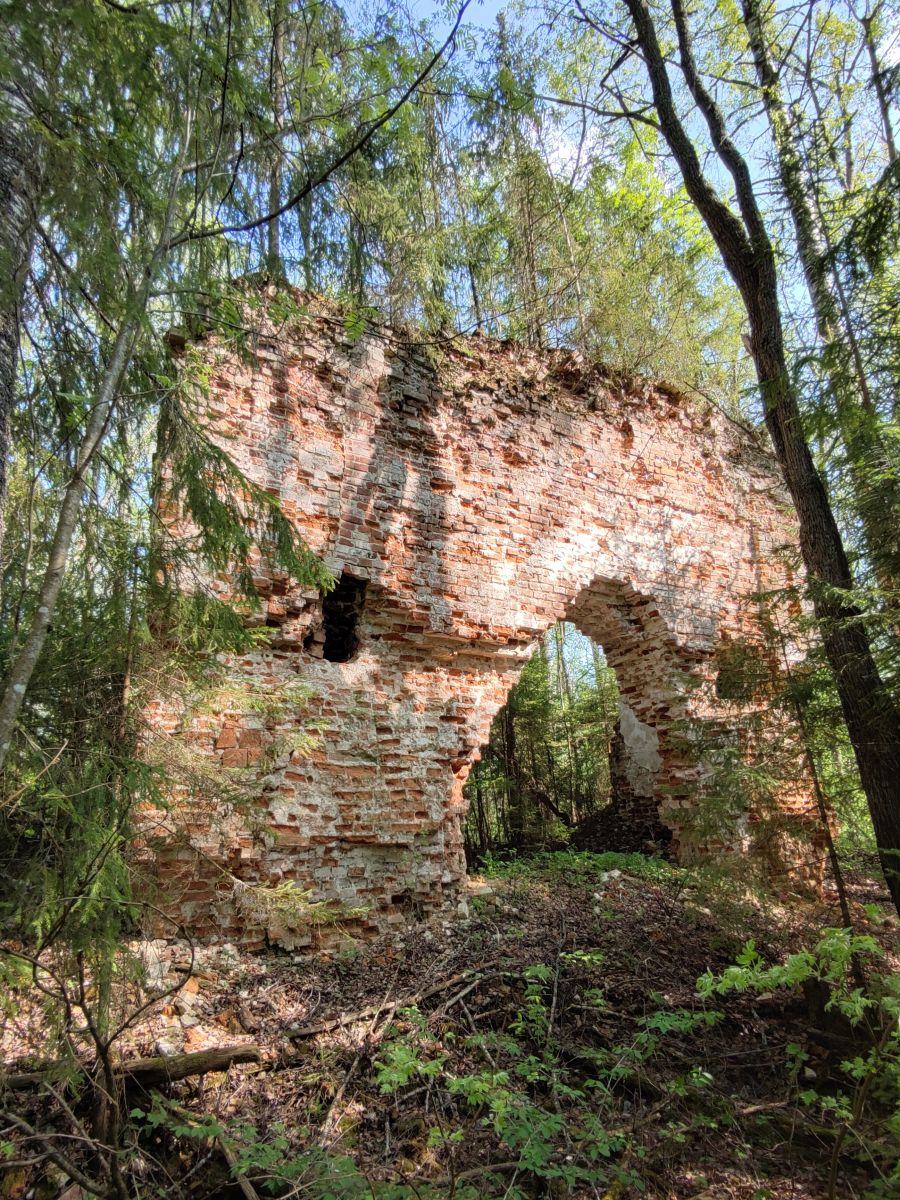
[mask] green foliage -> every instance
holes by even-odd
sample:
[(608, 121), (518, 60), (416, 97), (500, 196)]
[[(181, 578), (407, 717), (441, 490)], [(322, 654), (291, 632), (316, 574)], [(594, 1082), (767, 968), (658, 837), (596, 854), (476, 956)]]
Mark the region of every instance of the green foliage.
[[(121, 1161), (146, 1163), (145, 1149), (162, 1162), (170, 1151), (180, 1162), (203, 1163), (210, 1138), (228, 1148), (232, 1175), (275, 1197), (295, 1192), (326, 1200), (350, 1195), (390, 1200), (439, 1200), (450, 1192), (476, 1200), (513, 1195), (522, 1200), (552, 1189), (626, 1196), (659, 1187), (661, 1163), (695, 1172), (699, 1155), (709, 1156), (710, 1139), (727, 1139), (729, 1169), (744, 1166), (761, 1184), (781, 1126), (769, 1126), (773, 1115), (830, 1146), (847, 1130), (841, 1161), (873, 1163), (883, 1177), (868, 1197), (888, 1197), (896, 1181), (897, 1029), (900, 999), (895, 980), (873, 976), (863, 999), (850, 974), (854, 956), (876, 961), (875, 943), (845, 930), (824, 930), (814, 946), (770, 967), (749, 944), (731, 969), (699, 980), (697, 1001), (681, 1003), (651, 990), (619, 1006), (617, 974), (636, 930), (631, 926), (624, 938), (607, 944), (610, 956), (584, 940), (554, 953), (552, 937), (537, 945), (537, 956), (482, 979), (476, 1006), (437, 1003), (433, 1012), (407, 1006), (370, 1028), (363, 1055), (354, 1054), (355, 1043), (325, 1038), (292, 1078), (295, 1086), (308, 1089), (301, 1121), (233, 1117), (234, 1093), (208, 1089), (179, 1101), (156, 1096), (133, 1109)], [(761, 993), (822, 982), (832, 988), (833, 1008), (863, 1033), (857, 1049), (827, 1075), (802, 1040), (786, 1046), (782, 1080), (772, 1083), (773, 1104), (747, 1107), (747, 1085), (726, 1067), (734, 1029), (752, 1034), (751, 1006), (727, 1002), (734, 993)], [(568, 852), (547, 857), (529, 885), (537, 891), (579, 858)], [(589, 893), (599, 876), (586, 855), (572, 894)], [(749, 1036), (745, 1050), (763, 1053), (776, 1073), (779, 1039), (762, 1044)], [(628, 865), (628, 856), (592, 856), (613, 870)], [(730, 928), (717, 907), (713, 914), (725, 934)], [(661, 892), (659, 880), (642, 890)], [(150, 1187), (145, 1164), (141, 1184)], [(382, 1157), (382, 1137), (391, 1151)], [(559, 873), (549, 874), (555, 856)]]
[(541, 852), (521, 857), (499, 858), (488, 855), (484, 861), (484, 874), (500, 878), (569, 882), (574, 886), (593, 887), (606, 881), (610, 872), (618, 872), (651, 882), (666, 882), (678, 876), (680, 871), (664, 860), (636, 853), (625, 853), (564, 850)]
[(164, 1129), (174, 1137), (201, 1140), (222, 1135), (225, 1129), (216, 1119), (209, 1115), (198, 1117), (188, 1114), (178, 1105), (167, 1101), (157, 1093), (152, 1093), (150, 1109), (134, 1108), (129, 1113), (130, 1117), (143, 1126), (151, 1133)]
[(842, 928), (825, 929), (813, 948), (788, 955), (783, 962), (766, 966), (753, 941), (748, 941), (735, 964), (717, 976), (708, 970), (698, 981), (697, 990), (702, 999), (735, 991), (768, 992), (778, 988), (797, 989), (814, 982), (826, 989), (825, 1012), (838, 1013), (859, 1036), (860, 1053), (840, 1062), (841, 1081), (837, 1089), (829, 1082), (801, 1088), (800, 1077), (805, 1055), (799, 1044), (787, 1046), (787, 1066), (798, 1103), (819, 1117), (829, 1120), (838, 1137), (836, 1153), (849, 1135), (860, 1146), (864, 1159), (877, 1164), (878, 1180), (866, 1194), (872, 1198), (889, 1196), (900, 1178), (900, 1155), (897, 1135), (900, 1130), (900, 983), (894, 975), (874, 975), (866, 988), (858, 984), (860, 965), (883, 957), (883, 951), (873, 938)]
[(794, 987), (812, 979), (827, 983), (832, 990), (828, 1005), (838, 1009), (855, 1024), (862, 1019), (864, 1012), (876, 1003), (875, 999), (866, 996), (861, 988), (847, 989), (850, 965), (857, 956), (879, 956), (883, 953), (875, 941), (867, 935), (856, 935), (846, 928), (826, 929), (814, 949), (789, 956), (783, 964), (765, 967), (753, 940), (748, 942), (735, 964), (718, 977), (709, 972), (698, 981), (698, 994), (705, 997), (714, 993), (723, 994), (731, 990), (769, 990), (779, 987)]
[(606, 664), (600, 649), (571, 625), (560, 625), (550, 630), (524, 669), (492, 726), (490, 738), (468, 780), (465, 793), (469, 803), (466, 830), (467, 848), (471, 858), (479, 858), (499, 848), (514, 849), (568, 840), (572, 827), (604, 807), (610, 797), (609, 749), (618, 714), (618, 693), (614, 673)]
[(343, 1200), (347, 1197), (369, 1200), (375, 1195), (381, 1200), (406, 1200), (414, 1194), (404, 1189), (380, 1188), (374, 1192), (351, 1158), (315, 1147), (299, 1151), (283, 1123), (273, 1122), (265, 1131), (246, 1121), (221, 1121), (207, 1114), (196, 1115), (154, 1092), (150, 1109), (134, 1108), (129, 1112), (140, 1133), (153, 1135), (162, 1133), (175, 1140), (202, 1141), (211, 1138), (219, 1138), (232, 1149), (231, 1173), (235, 1180), (252, 1178), (266, 1194), (282, 1195), (287, 1187), (302, 1188), (303, 1194), (318, 1200)]
[[(259, 605), (251, 563), (252, 552), (260, 549), (270, 570), (282, 569), (302, 586), (330, 590), (334, 578), (305, 545), (269, 493), (246, 476), (189, 409), (182, 391), (193, 392), (198, 388), (198, 373), (185, 366), (179, 391), (170, 390), (162, 407), (158, 427), (157, 454), (166, 474), (159, 492), (167, 504), (176, 506), (179, 516), (176, 560), (206, 567), (210, 572), (227, 574), (238, 596), (253, 606)], [(167, 539), (165, 556), (157, 554), (160, 563), (172, 558), (172, 549)], [(203, 409), (203, 401), (192, 395), (193, 406)], [(194, 530), (193, 538), (185, 537), (188, 530)]]
[(748, 703), (770, 688), (772, 677), (771, 665), (766, 661), (766, 648), (757, 643), (730, 642), (720, 645), (717, 652), (716, 694), (721, 700)]
[(426, 1057), (422, 1056), (420, 1047), (428, 1042), (429, 1038), (426, 1020), (415, 1006), (400, 1011), (399, 1015), (406, 1023), (410, 1032), (408, 1038), (390, 1040), (386, 1043), (381, 1055), (375, 1062), (377, 1083), (382, 1093), (392, 1093), (405, 1086), (414, 1078), (433, 1079), (440, 1076), (447, 1055), (432, 1052)]
[[(62, 499), (72, 486), (83, 434), (105, 386), (112, 399), (100, 446), (83, 464), (85, 483), (49, 633), (28, 686), (3, 782), (0, 863), (11, 886), (4, 890), (0, 926), (34, 943), (65, 935), (80, 945), (113, 946), (134, 915), (124, 860), (136, 807), (160, 805), (162, 772), (148, 769), (137, 753), (147, 682), (205, 676), (216, 653), (244, 649), (254, 641), (237, 611), (209, 592), (209, 573), (231, 573), (243, 604), (257, 603), (249, 566), (251, 547), (306, 586), (327, 588), (331, 580), (266, 492), (248, 479), (198, 415), (209, 374), (190, 350), (174, 371), (163, 334), (173, 325), (200, 337), (218, 322), (236, 355), (250, 353), (262, 297), (233, 288), (232, 277), (251, 264), (241, 247), (224, 239), (193, 241), (198, 226), (247, 213), (256, 200), (216, 178), (216, 166), (238, 147), (257, 173), (260, 153), (246, 144), (270, 132), (263, 101), (269, 77), (259, 35), (266, 23), (258, 6), (205, 5), (202, 19), (188, 4), (131, 7), (79, 2), (45, 4), (22, 20), (23, 6), (4, 7), (2, 47), (4, 77), (27, 98), (41, 183), (33, 202), (37, 223), (22, 313), (21, 369), (10, 429), (12, 448), (2, 561), (0, 661), (5, 669), (21, 650), (38, 608), (50, 548), (61, 525)], [(194, 537), (164, 544), (154, 453), (164, 458), (169, 504), (180, 504)], [(304, 310), (285, 289), (273, 298), (270, 321), (297, 321)], [(128, 352), (114, 369), (120, 330)]]
[[(617, 1161), (631, 1144), (624, 1129), (606, 1127), (602, 1108), (597, 1112), (598, 1083), (565, 1067), (555, 1037), (547, 989), (554, 973), (548, 965), (536, 964), (526, 969), (521, 979), (524, 990), (522, 1007), (503, 1038), (473, 1033), (466, 1045), (494, 1064), (494, 1054), (501, 1050), (509, 1065), (447, 1076), (445, 1054), (435, 1047), (425, 1020), (417, 1010), (405, 1011), (402, 1029), (386, 1045), (376, 1065), (379, 1085), (384, 1092), (399, 1092), (415, 1080), (445, 1080), (447, 1092), (485, 1127), (490, 1129), (516, 1163), (517, 1169), (538, 1180), (559, 1181), (569, 1187), (626, 1184), (640, 1187), (639, 1174)], [(431, 1143), (450, 1150), (458, 1137), (440, 1124), (432, 1130)], [(584, 962), (572, 960), (563, 968), (577, 974), (585, 969)], [(586, 969), (599, 965), (592, 959)]]

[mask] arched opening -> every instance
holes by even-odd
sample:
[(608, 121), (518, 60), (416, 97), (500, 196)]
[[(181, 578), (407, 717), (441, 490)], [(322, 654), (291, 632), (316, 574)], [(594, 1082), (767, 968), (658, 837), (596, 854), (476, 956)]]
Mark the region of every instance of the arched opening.
[(698, 718), (706, 654), (677, 642), (656, 601), (627, 584), (598, 576), (569, 604), (562, 618), (546, 631), (492, 724), (490, 734), (466, 782), (465, 796), (468, 806), (463, 835), (469, 870), (488, 853), (568, 845), (596, 849), (653, 853), (663, 851), (680, 831), (679, 809), (690, 800), (690, 782), (697, 774), (683, 733), (689, 718)]
[(608, 666), (602, 648), (570, 622), (560, 620), (544, 634), (502, 709), (495, 715), (488, 740), (464, 787), (468, 806), (464, 833), (467, 864), (471, 870), (485, 855), (569, 844), (610, 805), (612, 793), (612, 761), (619, 716), (619, 695), (615, 672)]

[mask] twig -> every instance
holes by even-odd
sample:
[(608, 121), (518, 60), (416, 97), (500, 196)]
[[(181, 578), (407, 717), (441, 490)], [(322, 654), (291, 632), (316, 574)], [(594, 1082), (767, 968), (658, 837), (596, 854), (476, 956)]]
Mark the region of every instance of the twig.
[(92, 1195), (102, 1197), (108, 1195), (108, 1189), (100, 1185), (83, 1173), (64, 1156), (55, 1149), (50, 1137), (39, 1132), (21, 1118), (5, 1110), (0, 1115), (4, 1121), (13, 1126), (28, 1138), (41, 1144), (44, 1155), (53, 1162), (70, 1177), (73, 1182), (79, 1185)]
[(558, 993), (562, 950), (567, 940), (565, 916), (561, 920), (561, 938), (557, 948), (554, 971), (552, 997), (550, 1010), (548, 1018), (545, 1044), (549, 1044), (554, 1024), (558, 999)]
[[(479, 1039), (478, 1049), (484, 1056), (495, 1072), (499, 1069), (496, 1061), (484, 1043), (483, 1039)], [(473, 1034), (477, 1037), (478, 1032), (474, 1017), (465, 1002), (461, 1001), (461, 1007), (466, 1016)]]
[(240, 1171), (238, 1164), (239, 1160), (233, 1145), (222, 1134), (215, 1139), (232, 1172), (234, 1179), (246, 1200), (260, 1200), (259, 1194), (245, 1174)]
[(484, 980), (485, 976), (478, 976), (453, 996), (443, 1003), (432, 1015), (438, 1018), (445, 1016), (449, 1010), (457, 1004), (462, 1002), (467, 995), (471, 992)]
[(2, 801), (0, 808), (13, 808), (24, 793), (30, 788), (59, 761), (68, 745), (68, 739), (66, 739), (59, 748), (54, 756), (50, 759), (29, 784), (18, 789)]
[[(383, 1004), (374, 1005), (315, 1024), (299, 1027), (289, 1027), (285, 1032), (287, 1037), (294, 1041), (332, 1031), (378, 1014), (382, 1010)], [(431, 987), (408, 995), (397, 1002), (395, 1008), (411, 1005), (439, 994), (458, 983), (471, 979), (476, 974), (475, 984), (482, 982), (488, 975), (479, 974), (470, 969), (453, 976)]]
[(398, 1000), (388, 1006), (387, 1000), (396, 980), (396, 974), (394, 980), (386, 992), (381, 1004), (373, 1017), (368, 1030), (361, 1043), (352, 1062), (334, 1096), (323, 1120), (317, 1138), (317, 1144), (322, 1147), (332, 1131), (336, 1109), (357, 1069), (364, 1051), (370, 1049), (375, 1028), (382, 1013), (386, 1013), (386, 1019), (382, 1024), (381, 1037), (388, 1027), (399, 1004)]
[(521, 1165), (519, 1161), (506, 1161), (497, 1163), (490, 1163), (480, 1166), (467, 1169), (458, 1173), (454, 1177), (446, 1176), (426, 1181), (432, 1187), (444, 1187), (464, 1179), (473, 1178), (492, 1171), (518, 1171)]

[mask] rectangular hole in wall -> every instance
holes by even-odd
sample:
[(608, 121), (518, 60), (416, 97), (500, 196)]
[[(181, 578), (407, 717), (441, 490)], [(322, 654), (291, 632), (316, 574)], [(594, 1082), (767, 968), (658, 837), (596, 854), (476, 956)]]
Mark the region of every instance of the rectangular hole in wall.
[(324, 659), (334, 662), (348, 662), (355, 656), (359, 646), (358, 624), (363, 608), (368, 581), (343, 571), (333, 590), (324, 596), (322, 608), (325, 639), (323, 650)]

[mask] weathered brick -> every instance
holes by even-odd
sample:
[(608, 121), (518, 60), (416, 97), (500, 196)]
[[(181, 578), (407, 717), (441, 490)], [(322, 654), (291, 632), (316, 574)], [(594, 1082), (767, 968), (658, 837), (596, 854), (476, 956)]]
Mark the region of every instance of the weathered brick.
[[(230, 807), (192, 819), (201, 799), (178, 795), (183, 828), (202, 827), (203, 850), (252, 883), (291, 879), (325, 899), (360, 898), (374, 905), (367, 926), (393, 921), (401, 893), (429, 912), (453, 901), (462, 872), (462, 786), (496, 714), (540, 636), (557, 618), (569, 619), (602, 644), (626, 700), (614, 765), (621, 820), (667, 827), (679, 855), (754, 847), (754, 812), (726, 837), (702, 841), (689, 820), (707, 775), (681, 737), (686, 722), (701, 730), (737, 730), (740, 713), (715, 695), (716, 654), (723, 643), (759, 639), (757, 594), (792, 581), (777, 549), (796, 540), (789, 503), (770, 452), (711, 405), (642, 379), (627, 387), (564, 352), (537, 353), (476, 338), (463, 349), (447, 346), (438, 370), (423, 351), (385, 329), (371, 328), (351, 347), (334, 315), (324, 309), (295, 332), (293, 345), (261, 342), (256, 372), (210, 342), (205, 349), (219, 381), (209, 419), (246, 475), (273, 492), (333, 573), (368, 581), (351, 661), (328, 661), (323, 601), (254, 559), (254, 577), (269, 609), (249, 620), (270, 625), (271, 647), (241, 656), (231, 664), (232, 691), (246, 681), (271, 691), (302, 681), (311, 698), (279, 718), (271, 742), (309, 731), (310, 746), (272, 763), (257, 716), (224, 714), (187, 731), (199, 754), (220, 751), (223, 767), (257, 766), (260, 803), (268, 808), (274, 838), (250, 836)], [(199, 891), (174, 906), (200, 937), (225, 927), (251, 945), (261, 932), (220, 892), (205, 908)], [(800, 766), (796, 782), (784, 785), (783, 812), (808, 826), (813, 804)], [(164, 883), (175, 869), (214, 879), (197, 854), (161, 851), (158, 865)], [(759, 732), (739, 742), (748, 758), (767, 736), (785, 740), (785, 719), (761, 711)], [(154, 699), (147, 714), (160, 732), (173, 737), (181, 715), (166, 696)], [(815, 880), (821, 857), (783, 841), (792, 865)], [(229, 582), (220, 576), (209, 585), (227, 599)]]

